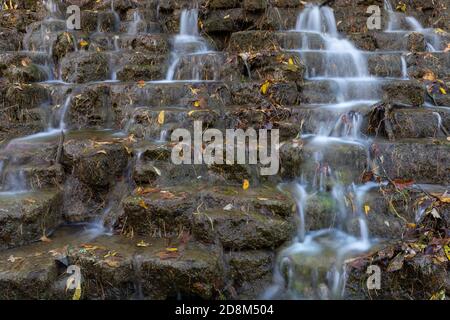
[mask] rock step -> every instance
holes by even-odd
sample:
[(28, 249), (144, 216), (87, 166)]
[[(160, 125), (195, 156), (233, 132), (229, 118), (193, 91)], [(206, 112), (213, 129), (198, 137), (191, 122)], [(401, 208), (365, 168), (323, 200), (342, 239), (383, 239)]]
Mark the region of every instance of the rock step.
[(2, 299), (71, 299), (73, 293), (65, 290), (66, 279), (63, 275), (68, 265), (75, 265), (80, 268), (82, 275), (82, 299), (89, 299), (160, 299), (175, 298), (180, 295), (187, 297), (198, 297), (206, 299), (218, 298), (224, 285), (225, 271), (221, 250), (217, 247), (203, 245), (188, 239), (153, 239), (141, 237), (131, 240), (121, 236), (102, 236), (92, 240), (86, 232), (64, 228), (51, 237), (52, 242), (43, 242), (12, 250), (0, 252), (0, 289)]
[(404, 139), (391, 142), (381, 140), (375, 141), (371, 148), (372, 153), (376, 159), (378, 167), (378, 172), (383, 176), (387, 175), (391, 179), (399, 178), (404, 179), (411, 179), (417, 183), (444, 184), (450, 184), (450, 169), (448, 165), (450, 158), (450, 142), (446, 139), (427, 139)]
[(44, 236), (48, 236), (62, 221), (62, 194), (60, 190), (50, 189), (36, 192), (0, 192), (0, 223), (3, 227), (0, 231), (0, 249), (21, 246), (38, 240)]
[[(359, 234), (359, 226), (358, 215), (364, 212), (371, 237), (381, 240), (400, 239), (416, 225), (421, 224), (424, 217), (422, 210), (428, 209), (427, 205), (431, 205), (438, 197), (442, 197), (448, 189), (448, 186), (432, 185), (417, 185), (411, 184), (404, 187), (400, 191), (393, 188), (392, 184), (384, 185), (374, 185), (365, 195), (359, 208), (354, 201), (356, 197), (355, 190), (351, 190), (344, 196), (351, 201), (339, 203), (328, 193), (314, 193), (308, 199), (306, 209), (306, 230), (317, 230), (337, 226), (336, 217), (341, 205), (350, 216), (346, 225), (341, 226), (354, 236)], [(441, 221), (447, 226), (450, 222), (450, 206), (442, 203), (436, 206), (440, 216), (436, 221)]]
[[(369, 78), (336, 78), (334, 79), (312, 78), (307, 81), (301, 89), (300, 97), (299, 98), (301, 102), (309, 104), (336, 104), (342, 101), (351, 101), (355, 100), (368, 101), (376, 101), (382, 98), (387, 101), (414, 106), (421, 106), (425, 100), (425, 89), (423, 85), (417, 81), (413, 80), (392, 80)], [(361, 86), (364, 86), (364, 90), (361, 90)], [(338, 96), (336, 92), (342, 92)]]
[[(346, 126), (345, 119), (351, 119), (354, 113), (361, 115), (361, 134), (374, 135), (374, 128), (369, 128), (369, 120), (373, 107), (363, 103), (356, 103), (340, 108), (332, 108), (332, 106), (322, 105), (303, 105), (292, 107), (291, 112), (291, 116), (288, 121), (293, 123), (294, 131), (310, 134), (318, 133), (320, 128), (333, 128), (331, 134), (339, 134), (344, 126), (349, 134), (353, 125)], [(392, 136), (399, 139), (408, 138), (425, 138), (444, 137), (449, 130), (450, 126), (450, 110), (443, 108), (435, 108), (431, 107), (421, 108), (416, 108), (395, 106), (387, 112), (388, 118), (383, 121), (388, 121), (391, 126)], [(389, 137), (381, 126), (378, 132), (378, 136), (385, 137)], [(438, 128), (439, 118), (442, 126)], [(280, 131), (284, 129), (280, 123)]]
[[(364, 80), (369, 88), (360, 91), (361, 79), (355, 78), (347, 78), (346, 82), (335, 80), (323, 80), (307, 81), (301, 86), (292, 82), (278, 82), (270, 83), (265, 94), (261, 91), (262, 82), (246, 82), (242, 83), (232, 82), (205, 82), (197, 83), (177, 82), (169, 83), (165, 82), (129, 83), (101, 83), (79, 86), (74, 93), (65, 119), (71, 128), (96, 128), (121, 124), (121, 128), (126, 125), (125, 115), (129, 112), (130, 117), (139, 123), (152, 123), (152, 119), (148, 117), (148, 107), (163, 111), (174, 108), (184, 108), (187, 112), (194, 111), (196, 117), (201, 113), (197, 110), (206, 109), (220, 112), (227, 106), (241, 105), (246, 106), (250, 105), (265, 106), (269, 104), (278, 104), (286, 106), (292, 106), (301, 103), (308, 104), (312, 103), (319, 104), (339, 103), (335, 93), (341, 84), (347, 86), (347, 96), (354, 94), (360, 99), (374, 103), (382, 97), (393, 103), (420, 106), (424, 103), (425, 95), (425, 88), (419, 82), (411, 80), (388, 80), (380, 81), (368, 78)], [(56, 88), (62, 91), (59, 85), (46, 85), (47, 89)], [(145, 106), (146, 108), (134, 109), (135, 106)], [(62, 100), (58, 95), (55, 99)]]
[[(143, 186), (135, 190), (135, 193), (123, 201), (124, 214), (120, 219), (118, 226), (127, 232), (146, 235), (157, 235), (172, 234), (184, 229), (191, 229), (195, 216), (210, 210), (225, 210), (240, 211), (244, 213), (249, 212), (258, 216), (264, 216), (268, 218), (261, 217), (264, 221), (271, 217), (278, 221), (290, 221), (294, 204), (287, 197), (271, 185), (258, 185), (252, 179), (249, 189), (243, 191), (241, 183), (229, 186), (215, 185), (205, 188), (205, 183), (198, 183), (194, 185), (181, 185), (169, 187), (149, 186)], [(270, 229), (270, 223), (266, 226)]]
[(290, 221), (285, 220), (275, 216), (268, 216), (261, 214), (248, 211), (228, 210), (209, 210), (205, 211), (200, 211), (193, 216), (193, 222), (192, 231), (195, 237), (200, 240), (207, 243), (215, 243), (217, 240), (225, 249), (252, 249), (271, 248), (275, 249), (290, 239), (295, 232), (295, 225)]
[[(261, 30), (254, 30), (250, 31), (240, 31), (232, 33), (227, 50), (234, 52), (250, 52), (264, 50), (269, 50), (275, 48), (282, 48), (288, 50), (304, 48), (306, 46), (310, 49), (315, 50), (324, 49), (325, 42), (321, 34), (304, 31), (281, 31), (276, 32)], [(403, 52), (407, 51), (418, 52), (426, 52), (426, 39), (422, 34), (414, 32), (378, 32), (346, 33), (348, 39), (354, 43), (356, 47), (364, 51), (388, 51)], [(446, 34), (441, 35), (445, 40), (450, 38), (450, 34)]]

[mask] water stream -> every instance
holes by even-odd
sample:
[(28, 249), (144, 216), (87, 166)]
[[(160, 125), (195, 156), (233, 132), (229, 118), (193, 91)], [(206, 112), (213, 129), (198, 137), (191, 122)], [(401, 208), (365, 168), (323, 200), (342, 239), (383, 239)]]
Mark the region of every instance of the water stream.
[[(312, 176), (306, 172), (298, 172), (299, 180), (281, 185), (280, 189), (290, 194), (297, 204), (298, 222), (298, 232), (292, 243), (279, 253), (274, 274), (273, 286), (266, 291), (264, 298), (310, 299), (334, 299), (343, 297), (346, 280), (346, 260), (366, 252), (372, 246), (363, 208), (366, 194), (379, 185), (372, 183), (359, 185), (342, 181), (340, 172), (348, 169), (332, 166), (326, 150), (334, 145), (346, 145), (350, 148), (359, 148), (368, 149), (368, 142), (360, 133), (362, 117), (357, 108), (369, 105), (380, 98), (377, 88), (381, 81), (370, 75), (366, 56), (349, 41), (341, 37), (337, 31), (335, 18), (332, 9), (327, 7), (307, 6), (299, 15), (295, 31), (303, 36), (303, 46), (296, 51), (300, 53), (308, 70), (307, 77), (309, 81), (318, 81), (337, 84), (335, 93), (338, 98), (336, 104), (319, 106), (340, 113), (335, 122), (319, 124), (315, 132), (301, 135), (308, 146), (314, 148), (314, 160), (316, 164), (316, 172)], [(331, 199), (335, 213), (330, 212), (330, 227), (312, 232), (306, 229), (308, 218), (308, 204), (312, 201), (318, 201), (318, 197)], [(322, 49), (310, 49), (308, 37), (320, 35), (324, 45)], [(359, 89), (356, 93), (350, 84), (354, 81), (358, 82)], [(353, 206), (349, 206), (346, 199), (353, 199)]]
[(434, 52), (442, 50), (442, 45), (440, 37), (435, 31), (434, 29), (428, 29), (424, 28), (420, 22), (415, 18), (396, 11), (391, 2), (391, 0), (384, 0), (384, 7), (387, 12), (389, 16), (389, 21), (385, 32), (416, 32), (421, 33), (425, 36), (427, 51)]

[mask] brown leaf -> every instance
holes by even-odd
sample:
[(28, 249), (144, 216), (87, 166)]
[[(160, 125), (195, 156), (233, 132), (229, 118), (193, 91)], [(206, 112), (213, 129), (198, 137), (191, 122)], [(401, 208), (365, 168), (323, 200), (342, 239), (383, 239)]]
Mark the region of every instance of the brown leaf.
[(404, 260), (404, 254), (402, 253), (400, 253), (390, 262), (387, 268), (387, 272), (392, 272), (397, 271), (403, 268)]
[(394, 179), (393, 182), (396, 187), (401, 190), (402, 190), (414, 184), (414, 180), (410, 179)]

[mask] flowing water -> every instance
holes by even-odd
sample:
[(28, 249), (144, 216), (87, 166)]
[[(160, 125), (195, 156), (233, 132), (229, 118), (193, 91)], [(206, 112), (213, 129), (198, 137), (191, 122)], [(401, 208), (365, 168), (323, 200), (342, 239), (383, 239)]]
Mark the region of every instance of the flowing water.
[(391, 2), (391, 0), (384, 0), (384, 7), (387, 12), (389, 16), (389, 21), (385, 32), (415, 32), (422, 33), (425, 37), (427, 49), (428, 51), (433, 52), (443, 50), (441, 40), (439, 36), (434, 29), (428, 29), (424, 28), (420, 22), (415, 18), (396, 11)]
[[(296, 202), (298, 215), (298, 232), (292, 243), (279, 253), (275, 269), (273, 286), (266, 291), (264, 298), (314, 299), (334, 299), (343, 297), (346, 280), (346, 260), (366, 252), (372, 246), (363, 208), (366, 195), (372, 188), (377, 188), (378, 184), (357, 185), (340, 180), (341, 172), (349, 169), (332, 166), (327, 149), (336, 145), (345, 145), (349, 148), (368, 148), (368, 142), (360, 134), (362, 115), (356, 110), (362, 106), (367, 106), (380, 99), (377, 88), (381, 82), (369, 74), (366, 56), (349, 41), (341, 37), (337, 31), (333, 10), (327, 7), (308, 6), (299, 15), (295, 31), (303, 36), (303, 46), (297, 50), (302, 57), (307, 68), (307, 77), (309, 81), (318, 81), (336, 84), (335, 88), (338, 104), (317, 106), (337, 112), (343, 110), (334, 123), (321, 123), (313, 133), (301, 135), (309, 147), (314, 148), (315, 174), (311, 175), (306, 172), (299, 172), (300, 180), (281, 185), (280, 189), (291, 195)], [(308, 204), (317, 200), (319, 196), (331, 199), (335, 212), (330, 212), (330, 226), (325, 229), (309, 232), (306, 228), (308, 217)], [(323, 48), (311, 48), (309, 37), (321, 36)], [(360, 88), (356, 93), (352, 88), (352, 84), (355, 80)], [(348, 199), (353, 199), (353, 207), (347, 204)]]
[(200, 80), (217, 80), (218, 76), (217, 69), (219, 62), (220, 55), (210, 49), (205, 39), (200, 36), (198, 24), (198, 8), (192, 9), (185, 9), (181, 12), (180, 23), (180, 29), (179, 34), (174, 37), (173, 42), (173, 49), (171, 55), (171, 61), (166, 74), (166, 81), (183, 80), (199, 81)]

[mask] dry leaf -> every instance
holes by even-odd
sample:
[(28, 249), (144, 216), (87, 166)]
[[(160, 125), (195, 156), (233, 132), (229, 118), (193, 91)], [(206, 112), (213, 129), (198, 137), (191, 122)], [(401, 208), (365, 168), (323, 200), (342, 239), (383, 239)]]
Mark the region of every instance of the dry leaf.
[(248, 189), (250, 185), (248, 180), (246, 179), (244, 179), (243, 182), (242, 186), (243, 190), (247, 190)]
[(139, 80), (137, 83), (138, 87), (141, 88), (145, 87), (146, 83), (144, 80)]
[(147, 247), (151, 245), (143, 240), (142, 240), (135, 245), (138, 247)]
[(143, 199), (139, 201), (139, 205), (141, 208), (148, 209), (148, 206)]
[(265, 95), (266, 93), (267, 95), (267, 92), (270, 86), (270, 81), (266, 80), (261, 86), (260, 91), (261, 89), (261, 93)]
[(46, 235), (43, 235), (40, 239), (40, 241), (48, 243), (53, 241), (50, 239), (46, 236)]
[(79, 45), (83, 48), (89, 45), (89, 44), (86, 40), (82, 39), (79, 43)]
[(163, 125), (165, 120), (165, 111), (161, 111), (158, 116), (158, 123), (161, 125)]

